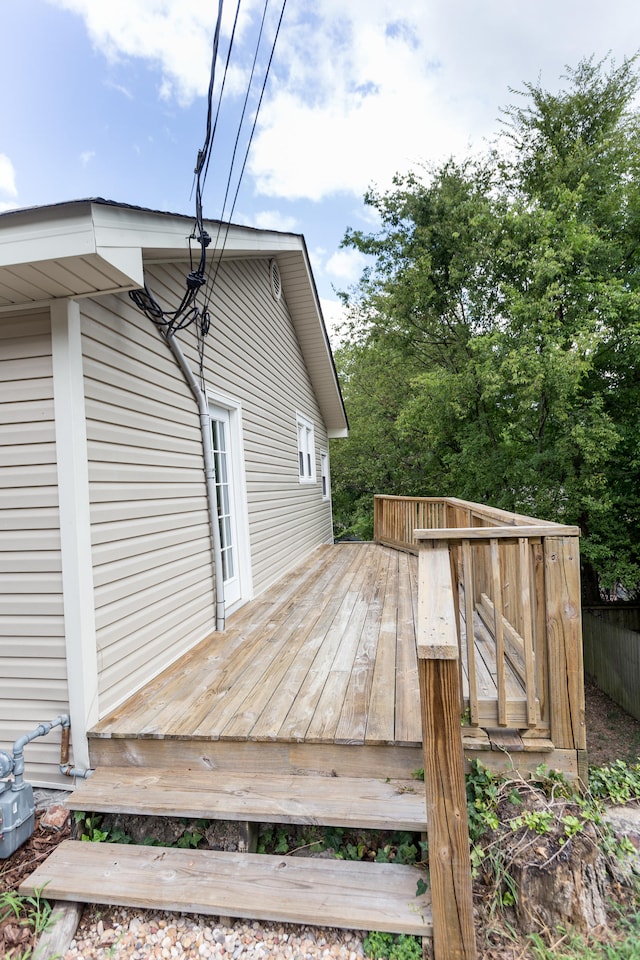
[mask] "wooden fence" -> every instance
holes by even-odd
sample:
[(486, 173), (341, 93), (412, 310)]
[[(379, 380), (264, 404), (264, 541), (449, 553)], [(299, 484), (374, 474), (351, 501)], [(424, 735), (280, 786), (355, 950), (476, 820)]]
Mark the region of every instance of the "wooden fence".
[(583, 612), (584, 655), (585, 671), (594, 677), (598, 685), (612, 700), (640, 721), (640, 633), (618, 622), (637, 623), (638, 608), (624, 608), (621, 604), (608, 607), (585, 608)]

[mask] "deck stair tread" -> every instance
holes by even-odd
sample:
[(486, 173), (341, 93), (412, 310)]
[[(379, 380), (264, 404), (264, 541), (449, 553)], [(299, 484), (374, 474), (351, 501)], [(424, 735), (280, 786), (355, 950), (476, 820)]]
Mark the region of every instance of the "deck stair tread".
[(99, 766), (90, 777), (81, 783), (65, 802), (70, 809), (100, 812), (236, 820), (272, 823), (295, 823), (373, 829), (406, 830), (420, 832), (426, 831), (425, 799), (423, 785), (417, 781), (340, 777), (220, 773), (190, 768), (113, 767)]
[(20, 887), (22, 895), (32, 895), (43, 888), (52, 899), (170, 910), (219, 916), (250, 917), (255, 919), (432, 936), (429, 893), (416, 897), (417, 881), (425, 875), (417, 867), (323, 859), (114, 844), (97, 844), (68, 840), (62, 842)]

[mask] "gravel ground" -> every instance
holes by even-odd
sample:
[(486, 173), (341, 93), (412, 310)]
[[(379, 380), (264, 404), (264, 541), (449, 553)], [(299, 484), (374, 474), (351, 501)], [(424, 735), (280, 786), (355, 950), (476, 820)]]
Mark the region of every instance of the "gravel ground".
[(319, 958), (340, 958), (344, 960), (358, 960), (365, 956), (359, 932), (262, 923), (254, 921), (238, 921), (226, 926), (216, 922), (219, 918), (202, 916), (127, 910), (120, 907), (108, 908), (91, 908), (85, 911), (69, 949), (63, 955), (63, 960), (154, 960), (225, 958), (248, 960), (262, 960), (266, 958), (286, 958), (290, 960), (315, 960)]

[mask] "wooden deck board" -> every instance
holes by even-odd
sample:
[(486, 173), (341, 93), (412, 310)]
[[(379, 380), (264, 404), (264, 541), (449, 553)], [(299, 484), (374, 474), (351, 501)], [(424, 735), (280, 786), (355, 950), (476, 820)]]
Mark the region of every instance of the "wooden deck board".
[(345, 599), (351, 608), (349, 618), (342, 632), (337, 648), (305, 738), (306, 742), (323, 742), (327, 740), (334, 741), (351, 675), (370, 606), (374, 599), (377, 578), (382, 558), (382, 554), (363, 556), (357, 580), (357, 589), (351, 589)]
[(413, 690), (419, 688), (416, 643), (416, 623), (414, 619), (414, 610), (411, 593), (411, 581), (409, 569), (413, 559), (409, 554), (401, 553), (399, 559), (398, 615), (397, 622), (397, 650), (395, 684), (395, 742), (402, 744), (420, 743), (422, 738), (419, 699), (414, 697)]
[[(295, 663), (304, 658), (307, 644), (312, 643), (326, 621), (323, 615), (328, 605), (331, 617), (331, 594), (329, 588), (332, 569), (323, 573), (315, 585), (314, 595), (301, 598), (271, 642), (279, 645), (276, 653), (273, 648), (265, 649), (263, 644), (249, 671), (244, 672), (235, 692), (239, 707), (220, 733), (221, 739), (231, 739), (258, 738), (254, 730), (262, 718), (264, 711), (271, 705), (270, 713), (274, 718), (272, 728), (278, 725), (278, 715), (282, 717), (282, 703), (290, 699), (286, 688), (282, 690), (282, 684), (292, 680), (291, 672)], [(334, 572), (339, 574), (341, 567)]]
[(21, 892), (28, 895), (44, 887), (52, 899), (109, 904), (261, 919), (293, 923), (318, 923), (329, 926), (431, 935), (431, 908), (428, 896), (416, 897), (417, 881), (424, 873), (415, 867), (333, 860), (288, 857), (115, 844), (89, 844), (66, 839), (22, 885)]
[(394, 551), (390, 560), (387, 586), (382, 611), (378, 637), (378, 643), (372, 681), (366, 731), (366, 742), (373, 744), (393, 743), (395, 735), (395, 685), (392, 679), (395, 675), (396, 667), (398, 564), (398, 552)]
[(336, 630), (335, 622), (342, 608), (342, 597), (331, 588), (335, 577), (341, 579), (346, 586), (353, 583), (360, 569), (357, 556), (351, 557), (345, 552), (342, 564), (337, 567), (331, 566), (315, 584), (315, 591), (321, 595), (319, 607), (321, 614), (315, 621), (311, 630), (288, 669), (278, 688), (273, 691), (267, 707), (262, 713), (251, 734), (252, 739), (270, 739), (283, 736), (281, 732), (293, 705), (303, 690), (306, 677), (317, 672), (321, 675), (326, 652), (323, 647), (329, 633)]
[[(181, 658), (176, 664), (163, 671), (95, 727), (94, 735), (100, 736), (103, 731), (109, 736), (127, 735), (135, 728), (141, 736), (144, 728), (152, 736), (154, 720), (168, 727), (167, 705), (179, 708), (185, 704), (184, 690), (189, 689), (188, 705), (190, 718), (194, 721), (198, 713), (199, 698), (206, 703), (213, 692), (217, 693), (224, 682), (224, 673), (237, 649), (247, 651), (251, 643), (263, 638), (266, 618), (274, 609), (274, 593), (271, 589), (252, 603), (246, 605), (232, 617), (224, 633), (212, 633)], [(292, 596), (296, 596), (312, 574), (318, 562), (329, 548), (321, 546), (314, 556), (279, 581), (277, 595), (280, 608), (284, 609)]]
[[(352, 543), (319, 547), (302, 565), (230, 618), (225, 632), (212, 634), (103, 720), (90, 733), (90, 738), (161, 739), (204, 741), (250, 741), (374, 746), (387, 745), (419, 746), (421, 738), (415, 631), (417, 599), (417, 562), (415, 556), (372, 543)], [(478, 695), (484, 717), (494, 718), (490, 701), (496, 698), (495, 665), (490, 659), (486, 633), (475, 623), (479, 684)], [(525, 697), (510, 677), (507, 688), (509, 704)], [(524, 712), (516, 702), (514, 717)]]
[(378, 644), (380, 625), (391, 558), (386, 554), (381, 559), (376, 578), (372, 597), (370, 601), (350, 677), (344, 697), (340, 716), (335, 733), (335, 743), (364, 743), (368, 716), (372, 682)]
[(349, 569), (349, 574), (343, 580), (340, 587), (334, 594), (334, 598), (339, 604), (335, 615), (321, 638), (314, 657), (309, 666), (307, 674), (293, 702), (282, 706), (287, 709), (279, 734), (279, 739), (305, 741), (309, 727), (313, 719), (326, 682), (328, 673), (332, 667), (344, 633), (349, 623), (360, 588), (364, 581), (363, 557), (356, 552), (354, 556), (355, 561)]
[(67, 808), (85, 811), (261, 822), (309, 824), (379, 830), (403, 830), (421, 832), (426, 830), (426, 809), (423, 783), (404, 780), (377, 780), (361, 777), (284, 776), (266, 773), (257, 778), (252, 772), (230, 774), (221, 777), (215, 772), (184, 767), (171, 769), (156, 768), (106, 767), (98, 768), (90, 778), (81, 782), (66, 802)]

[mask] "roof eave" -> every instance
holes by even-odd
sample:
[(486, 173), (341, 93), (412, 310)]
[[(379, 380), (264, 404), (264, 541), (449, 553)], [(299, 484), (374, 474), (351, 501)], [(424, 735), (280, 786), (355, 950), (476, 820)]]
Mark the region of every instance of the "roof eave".
[[(0, 311), (22, 308), (60, 298), (80, 298), (139, 288), (144, 285), (144, 264), (184, 259), (197, 241), (193, 234), (193, 218), (114, 203), (98, 198), (10, 212), (0, 215)], [(205, 225), (212, 239), (209, 255), (218, 253), (226, 259), (259, 257), (277, 259), (282, 279), (284, 294), (330, 438), (347, 435), (348, 425), (334, 362), (304, 238), (298, 234), (269, 231), (211, 221)]]

